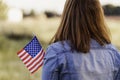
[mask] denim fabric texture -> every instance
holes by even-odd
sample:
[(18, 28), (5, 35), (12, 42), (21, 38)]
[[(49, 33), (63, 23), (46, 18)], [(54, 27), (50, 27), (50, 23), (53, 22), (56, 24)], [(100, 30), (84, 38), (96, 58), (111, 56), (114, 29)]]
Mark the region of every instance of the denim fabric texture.
[(120, 80), (120, 67), (117, 73), (116, 72), (115, 79), (113, 80)]
[(52, 44), (48, 46), (44, 59), (44, 62), (42, 70), (42, 80), (112, 80), (117, 79), (115, 80), (120, 80), (120, 77), (117, 78), (118, 68), (119, 70), (120, 64), (120, 54), (118, 50), (111, 44), (108, 44), (104, 46), (102, 46), (95, 41), (96, 40), (91, 39), (90, 50), (87, 54), (79, 53), (75, 51), (71, 51), (70, 43), (69, 41), (57, 42)]

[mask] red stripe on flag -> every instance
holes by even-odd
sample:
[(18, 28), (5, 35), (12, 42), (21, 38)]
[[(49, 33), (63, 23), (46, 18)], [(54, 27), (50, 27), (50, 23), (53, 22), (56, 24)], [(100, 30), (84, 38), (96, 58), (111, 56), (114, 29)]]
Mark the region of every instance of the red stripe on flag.
[(26, 57), (22, 59), (22, 61), (26, 60), (29, 56), (29, 55), (28, 53)]
[(16, 53), (19, 54), (23, 51), (25, 50), (23, 49), (22, 49)]
[(29, 60), (24, 63), (25, 64), (27, 64), (31, 59), (32, 61), (32, 56)]
[(25, 52), (20, 56), (19, 57), (21, 58), (27, 53)]
[[(32, 66), (29, 70), (31, 70), (37, 65), (41, 62), (44, 57), (43, 55), (42, 57), (34, 66), (33, 64), (33, 68)], [(43, 53), (45, 52), (41, 53), (41, 54), (45, 54)]]
[(28, 67), (34, 63), (41, 55), (42, 55), (43, 49), (41, 53), (37, 53), (40, 54), (35, 58), (34, 59), (27, 67)]
[(38, 70), (40, 66), (41, 67), (43, 65), (43, 61), (42, 64), (37, 67), (32, 73), (31, 71), (32, 74)]

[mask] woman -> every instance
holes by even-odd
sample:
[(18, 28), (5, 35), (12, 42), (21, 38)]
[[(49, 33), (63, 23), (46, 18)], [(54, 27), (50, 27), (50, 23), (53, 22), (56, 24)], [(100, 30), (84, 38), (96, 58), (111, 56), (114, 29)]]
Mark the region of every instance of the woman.
[(99, 0), (66, 0), (66, 2), (63, 13), (61, 23), (58, 30), (52, 40), (52, 42), (47, 49), (47, 51), (44, 59), (44, 63), (42, 71), (42, 80), (113, 80), (115, 74), (120, 66), (120, 54), (116, 48), (111, 44), (111, 41), (109, 35), (109, 31), (105, 23), (103, 11), (101, 6)]

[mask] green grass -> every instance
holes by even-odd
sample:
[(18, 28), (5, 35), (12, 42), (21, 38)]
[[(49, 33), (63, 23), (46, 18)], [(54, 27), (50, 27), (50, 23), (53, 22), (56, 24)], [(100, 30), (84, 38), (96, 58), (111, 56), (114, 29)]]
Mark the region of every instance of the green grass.
[[(31, 18), (26, 19), (21, 22), (17, 23), (13, 23), (9, 22), (0, 21), (0, 80), (40, 80), (41, 76), (40, 78), (41, 73), (41, 69), (36, 73), (33, 75), (31, 75), (27, 69), (17, 56), (17, 54), (16, 53), (26, 45), (31, 39), (32, 38), (29, 38), (25, 37), (19, 40), (20, 39), (9, 38), (8, 35), (25, 36), (29, 36), (33, 35), (33, 32), (37, 36), (41, 43), (45, 50), (50, 40), (56, 31), (58, 27), (60, 20), (60, 18), (56, 18), (48, 19), (44, 17), (41, 17), (37, 19), (29, 19)], [(112, 36), (112, 40), (113, 44), (114, 44), (120, 48), (120, 29), (120, 19), (116, 20), (116, 18), (107, 18), (107, 23), (111, 31)]]

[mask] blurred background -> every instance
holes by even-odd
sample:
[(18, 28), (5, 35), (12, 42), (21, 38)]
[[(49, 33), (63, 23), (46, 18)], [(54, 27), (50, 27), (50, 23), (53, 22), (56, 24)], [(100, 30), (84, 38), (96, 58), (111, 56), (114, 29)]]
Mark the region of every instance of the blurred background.
[[(27, 69), (17, 56), (16, 53), (21, 49), (32, 39), (33, 35), (36, 35), (40, 41), (45, 50), (50, 40), (55, 33), (59, 25), (61, 18), (61, 16), (65, 2), (65, 0), (0, 0), (0, 80), (41, 80), (41, 76), (40, 78), (41, 73), (41, 69), (40, 68), (38, 72), (31, 76)], [(114, 45), (120, 49), (120, 0), (100, 0), (101, 3), (103, 7), (107, 24), (110, 29), (112, 37), (112, 41)]]

